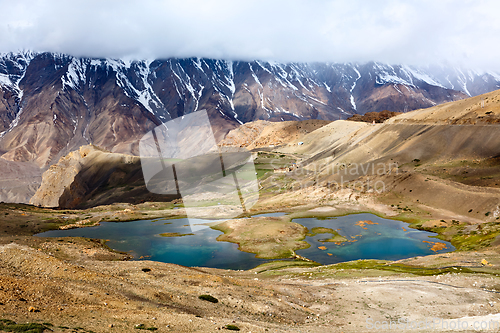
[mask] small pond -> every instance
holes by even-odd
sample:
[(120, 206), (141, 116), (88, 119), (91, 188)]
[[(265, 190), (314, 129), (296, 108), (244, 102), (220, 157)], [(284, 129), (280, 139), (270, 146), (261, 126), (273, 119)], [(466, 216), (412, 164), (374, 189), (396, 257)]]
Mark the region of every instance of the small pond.
[[(433, 238), (438, 234), (409, 228), (407, 223), (400, 221), (381, 218), (373, 214), (363, 213), (323, 219), (313, 218), (301, 218), (292, 220), (308, 228), (311, 232), (320, 227), (336, 231), (336, 239), (333, 234), (325, 233), (319, 233), (306, 237), (306, 241), (311, 244), (311, 248), (295, 251), (300, 255), (323, 264), (329, 264), (360, 259), (375, 259), (396, 260), (413, 257), (453, 251), (455, 248), (448, 242)], [(324, 241), (329, 239), (332, 241)]]
[[(48, 231), (36, 235), (42, 237), (83, 237), (104, 239), (108, 240), (106, 244), (112, 249), (132, 254), (135, 259), (140, 259), (171, 263), (187, 266), (197, 266), (228, 269), (250, 269), (268, 261), (256, 258), (254, 254), (238, 251), (238, 244), (215, 241), (222, 232), (208, 228), (197, 231), (192, 235), (188, 218), (172, 219), (144, 220), (128, 222), (101, 222), (99, 226), (61, 230)], [(205, 224), (213, 221), (191, 219), (191, 222)], [(186, 236), (169, 237), (159, 236), (168, 233)]]

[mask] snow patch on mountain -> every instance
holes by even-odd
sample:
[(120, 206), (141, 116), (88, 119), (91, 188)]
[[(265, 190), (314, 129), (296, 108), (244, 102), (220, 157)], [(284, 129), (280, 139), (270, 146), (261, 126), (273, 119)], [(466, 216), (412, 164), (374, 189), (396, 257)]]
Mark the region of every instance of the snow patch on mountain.
[(67, 85), (71, 88), (76, 91), (80, 89), (80, 85), (85, 82), (86, 78), (86, 65), (87, 65), (86, 61), (82, 59), (72, 58), (72, 60), (68, 67), (67, 73), (63, 76), (61, 78), (63, 86), (63, 91)]
[(357, 82), (361, 77), (361, 75), (360, 73), (355, 66), (353, 66), (353, 70), (356, 72), (357, 76), (357, 77), (354, 81), (350, 89), (350, 99), (351, 105), (352, 105), (354, 110), (357, 110), (357, 108), (354, 97), (353, 96), (353, 91), (356, 86)]
[(250, 69), (252, 73), (252, 77), (254, 78), (255, 82), (259, 84), (262, 89), (263, 87), (259, 79), (254, 71), (252, 66), (251, 63), (248, 63)]
[(466, 76), (461, 69), (457, 69), (457, 70), (459, 74), (457, 78), (461, 86), (463, 92), (465, 92), (468, 96), (472, 96), (469, 91), (467, 87), (467, 78)]
[[(137, 100), (149, 111), (154, 114), (156, 114), (156, 110), (161, 109), (165, 109), (164, 105), (158, 96), (157, 96), (148, 80), (150, 72), (149, 68), (151, 63), (150, 61), (146, 61), (142, 62), (137, 62), (136, 64), (138, 69), (137, 74), (141, 80), (143, 86), (141, 88), (143, 89), (138, 89), (131, 84), (131, 87), (136, 95)], [(151, 108), (155, 106), (155, 110)]]
[[(150, 83), (148, 78), (150, 74), (150, 66), (153, 61), (151, 60), (135, 61), (124, 61), (120, 59), (114, 59), (108, 58), (103, 60), (92, 60), (90, 63), (91, 66), (106, 66), (106, 68), (111, 68), (116, 74), (116, 82), (124, 91), (127, 96), (134, 99), (150, 112), (153, 114), (158, 116), (158, 110), (166, 110), (161, 100), (154, 91)], [(127, 74), (129, 70), (134, 70), (140, 84), (135, 85), (128, 79)]]
[[(447, 89), (446, 88), (443, 84), (439, 83), (436, 79), (432, 77), (428, 74), (421, 71), (417, 69), (412, 68), (409, 66), (402, 66), (403, 69), (408, 72), (415, 78), (430, 85), (436, 86)], [(413, 79), (412, 82), (413, 84)]]
[[(0, 139), (18, 125), (23, 110), (22, 103), (24, 92), (19, 85), (23, 78), (25, 77), (26, 71), (32, 59), (36, 56), (35, 52), (28, 51), (26, 52), (22, 52), (18, 54), (11, 53), (5, 54), (0, 56), (0, 70), (5, 72), (0, 74), (0, 83), (10, 88), (16, 95), (16, 102), (18, 106), (18, 110), (14, 119), (10, 124), (8, 129), (0, 133)], [(14, 67), (17, 73), (8, 73), (7, 70), (8, 66), (5, 62), (9, 61), (10, 65)]]
[(374, 68), (376, 76), (376, 83), (380, 85), (389, 84), (413, 85), (413, 83), (397, 75), (392, 66), (389, 66), (378, 63), (374, 63)]
[(9, 86), (7, 87), (12, 87), (13, 85), (12, 81), (10, 79), (9, 75), (4, 74), (0, 74), (0, 85)]

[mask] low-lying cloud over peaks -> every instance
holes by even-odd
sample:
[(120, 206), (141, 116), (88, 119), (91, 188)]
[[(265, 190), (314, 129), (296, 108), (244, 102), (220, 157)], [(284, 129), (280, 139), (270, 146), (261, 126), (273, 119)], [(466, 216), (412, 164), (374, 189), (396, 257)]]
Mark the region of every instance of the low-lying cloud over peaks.
[(181, 1), (79, 0), (69, 1), (61, 0), (15, 1), (0, 0), (3, 15), (0, 24), (0, 53), (24, 49), (67, 53), (79, 56), (150, 58), (185, 57), (203, 57), (239, 60), (313, 61), (350, 62), (378, 61), (421, 65), (446, 62), (477, 68), (500, 70), (500, 38), (500, 3), (494, 0), (476, 1), (410, 1), (331, 1), (311, 0), (237, 1), (231, 0)]

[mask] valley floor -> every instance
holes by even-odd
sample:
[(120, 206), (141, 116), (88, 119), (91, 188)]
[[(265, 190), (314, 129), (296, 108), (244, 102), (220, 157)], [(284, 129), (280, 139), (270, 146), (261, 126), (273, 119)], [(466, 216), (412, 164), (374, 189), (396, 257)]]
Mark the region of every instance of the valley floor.
[[(32, 161), (24, 146), (5, 152), (0, 167), (0, 197), (7, 201), (30, 202), (34, 205), (0, 203), (0, 330), (29, 331), (29, 325), (55, 332), (137, 332), (142, 329), (163, 332), (211, 332), (234, 329), (244, 332), (270, 332), (473, 331), (480, 329), (500, 330), (500, 136), (500, 91), (398, 115), (380, 124), (345, 121), (259, 122), (243, 125), (229, 132), (219, 146), (226, 148), (251, 148), (255, 169), (248, 173), (258, 178), (259, 198), (250, 213), (286, 212), (288, 217), (262, 220), (250, 228), (246, 218), (216, 226), (225, 233), (218, 239), (238, 243), (241, 249), (266, 258), (290, 258), (265, 264), (247, 271), (237, 271), (191, 267), (143, 260), (131, 261), (130, 255), (111, 251), (103, 241), (79, 238), (43, 238), (32, 235), (48, 230), (92, 226), (102, 222), (178, 218), (186, 215), (178, 195), (154, 195), (148, 191), (139, 157), (106, 151), (94, 145), (82, 146), (62, 158), (42, 175), (38, 167), (56, 157), (34, 149)], [(293, 255), (308, 231), (291, 222), (289, 218), (337, 216), (357, 212), (366, 212), (407, 222), (413, 228), (435, 232), (438, 238), (449, 242), (456, 248), (456, 252), (392, 261), (361, 260), (322, 266)], [(215, 190), (194, 215), (216, 217), (235, 208), (220, 204), (220, 192)], [(139, 138), (129, 137), (112, 151), (122, 151)], [(16, 130), (30, 136), (37, 130), (19, 125)], [(13, 130), (4, 136), (4, 141), (16, 136)], [(105, 141), (97, 140), (97, 144), (110, 148)], [(47, 152), (54, 145), (41, 145)], [(250, 176), (245, 172), (239, 175), (242, 180)], [(23, 158), (32, 162), (13, 163)], [(57, 210), (43, 207), (66, 207)]]
[[(110, 251), (101, 241), (76, 238), (34, 238), (33, 233), (66, 225), (80, 226), (91, 225), (102, 220), (119, 221), (182, 215), (182, 209), (173, 209), (173, 203), (145, 203), (140, 205), (118, 204), (83, 210), (53, 210), (24, 205), (0, 204), (0, 234), (0, 287), (0, 317), (22, 323), (45, 323), (55, 332), (137, 332), (136, 325), (161, 332), (213, 332), (226, 329), (226, 325), (235, 325), (243, 332), (342, 332), (401, 331), (404, 325), (433, 325), (417, 331), (439, 331), (465, 321), (471, 324), (500, 320), (500, 257), (497, 242), (490, 238), (487, 246), (476, 251), (462, 251), (390, 262), (369, 260), (321, 266), (299, 260), (271, 262), (247, 271), (236, 271), (205, 268), (193, 268), (151, 261), (126, 261), (128, 255)], [(382, 215), (415, 218), (418, 214), (386, 205), (366, 195), (358, 196), (351, 192), (339, 192), (321, 206), (303, 201), (303, 205), (294, 206), (301, 193), (289, 194), (279, 210), (298, 215), (330, 216), (356, 211), (371, 211)], [(431, 211), (424, 222), (414, 220), (416, 228), (430, 228), (429, 220), (444, 224), (442, 235), (456, 227), (446, 211)], [(284, 199), (275, 195), (267, 199), (264, 195), (260, 208), (261, 212), (279, 208), (273, 202)], [(207, 293), (220, 301), (213, 303), (198, 298)], [(325, 198), (325, 193), (308, 193), (312, 203), (318, 197)], [(439, 221), (442, 216), (449, 216), (444, 222)]]
[[(235, 271), (201, 268), (191, 268), (170, 264), (147, 261), (123, 261), (95, 260), (104, 253), (100, 246), (85, 240), (58, 239), (54, 240), (42, 240), (35, 246), (8, 244), (0, 247), (0, 310), (3, 318), (19, 322), (50, 323), (54, 332), (133, 332), (136, 325), (144, 324), (146, 328), (157, 328), (159, 332), (215, 332), (233, 324), (245, 332), (364, 332), (384, 325), (384, 321), (411, 325), (426, 320), (439, 328), (418, 331), (440, 331), (445, 322), (462, 321), (500, 320), (500, 299), (499, 260), (496, 252), (472, 253), (451, 253), (395, 262), (363, 261), (319, 267), (286, 267), (291, 263), (277, 262), (247, 271)], [(205, 293), (217, 298), (219, 303), (212, 303), (198, 298)], [(480, 261), (484, 259), (494, 264), (485, 268)], [(15, 243), (31, 242), (23, 237)]]

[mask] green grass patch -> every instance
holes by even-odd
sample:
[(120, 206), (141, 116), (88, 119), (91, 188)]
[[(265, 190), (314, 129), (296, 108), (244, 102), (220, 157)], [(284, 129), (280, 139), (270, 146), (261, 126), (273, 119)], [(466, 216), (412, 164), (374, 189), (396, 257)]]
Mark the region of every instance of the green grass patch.
[(491, 232), (486, 234), (481, 233), (471, 234), (457, 234), (452, 236), (451, 241), (452, 245), (454, 245), (458, 251), (466, 251), (482, 249), (488, 247), (495, 239), (500, 233), (500, 230), (495, 232)]
[(259, 273), (269, 272), (273, 271), (277, 271), (288, 268), (305, 267), (303, 268), (321, 266), (321, 264), (312, 261), (298, 260), (278, 260), (262, 264), (254, 268)]
[(189, 233), (183, 234), (176, 232), (170, 232), (166, 233), (163, 233), (159, 234), (160, 236), (165, 237), (180, 237), (185, 236), (194, 235), (193, 233)]
[(37, 323), (33, 323), (19, 324), (11, 320), (7, 319), (0, 319), (0, 330), (7, 332), (21, 332), (38, 333), (42, 333), (46, 330), (51, 330), (52, 324), (48, 323), (42, 323), (44, 324)]
[(325, 269), (336, 270), (348, 270), (355, 269), (362, 270), (367, 269), (374, 270), (389, 271), (395, 273), (403, 273), (421, 276), (431, 276), (449, 273), (488, 273), (483, 270), (477, 270), (470, 268), (458, 266), (436, 267), (438, 268), (423, 267), (391, 262), (380, 260), (358, 260), (354, 261), (325, 266)]
[(227, 330), (240, 331), (240, 328), (238, 326), (230, 324), (226, 325), (225, 327)]
[(320, 242), (336, 242), (334, 243), (344, 242), (348, 239), (338, 233), (337, 231), (330, 228), (322, 227), (315, 227), (308, 231), (306, 235), (311, 237), (320, 234), (330, 234), (333, 236), (332, 237), (325, 239), (320, 240)]

